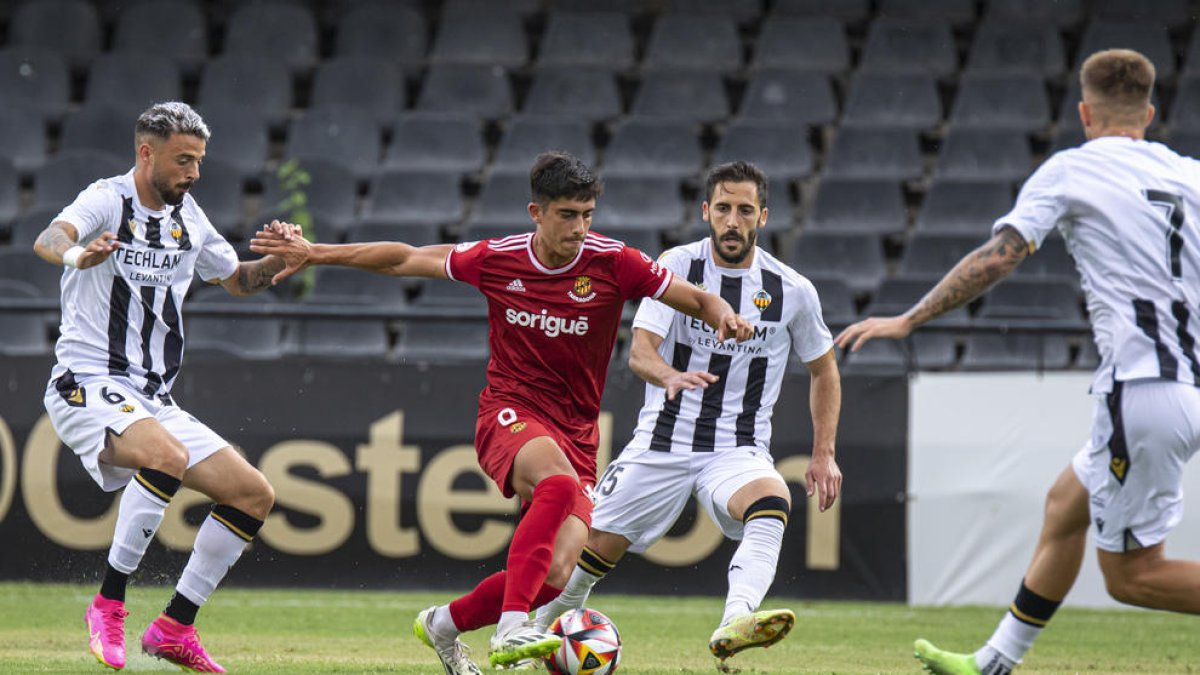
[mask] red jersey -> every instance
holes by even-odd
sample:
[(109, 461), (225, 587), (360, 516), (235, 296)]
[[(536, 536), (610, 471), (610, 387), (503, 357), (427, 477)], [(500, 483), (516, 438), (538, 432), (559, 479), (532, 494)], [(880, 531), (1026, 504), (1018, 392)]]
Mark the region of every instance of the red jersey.
[(671, 283), (672, 273), (638, 250), (598, 234), (588, 233), (576, 258), (560, 268), (548, 268), (537, 259), (532, 248), (533, 232), (504, 238), (458, 244), (445, 259), (447, 277), (477, 286), (488, 300), (491, 357), (487, 369), (487, 384), (480, 397), (480, 410), (511, 405), (541, 413), (545, 419), (594, 456), (596, 444), (596, 427), (604, 382), (625, 301), (643, 297), (659, 298)]

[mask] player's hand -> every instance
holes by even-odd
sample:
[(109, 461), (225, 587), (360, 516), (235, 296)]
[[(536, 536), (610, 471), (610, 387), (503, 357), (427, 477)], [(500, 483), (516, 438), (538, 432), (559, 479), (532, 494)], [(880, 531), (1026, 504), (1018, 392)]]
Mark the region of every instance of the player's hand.
[(718, 338), (721, 342), (731, 338), (735, 338), (737, 342), (742, 342), (752, 337), (754, 329), (752, 324), (737, 314), (730, 314), (723, 317), (719, 323)]
[(250, 251), (264, 255), (273, 255), (284, 261), (285, 267), (272, 278), (272, 283), (277, 284), (288, 277), (306, 268), (309, 264), (309, 256), (311, 252), (311, 244), (302, 236), (297, 235), (297, 226), (277, 221), (273, 221), (255, 234), (250, 243)]
[(101, 264), (111, 256), (121, 245), (114, 233), (109, 231), (104, 231), (95, 239), (88, 243), (75, 261), (75, 268), (80, 269), (85, 269)]
[(808, 496), (812, 497), (815, 491), (818, 497), (819, 510), (823, 512), (832, 506), (840, 494), (842, 482), (842, 474), (831, 452), (827, 453), (814, 452), (805, 475)]
[(676, 395), (683, 390), (693, 390), (697, 388), (703, 389), (719, 380), (719, 376), (705, 371), (692, 371), (690, 372), (677, 372), (663, 381), (667, 400), (674, 400)]
[(855, 352), (872, 339), (879, 338), (889, 338), (898, 339), (905, 338), (912, 332), (913, 328), (907, 316), (901, 315), (889, 317), (874, 317), (852, 324), (842, 331), (835, 339), (835, 344), (844, 349), (849, 347), (850, 351)]
[(280, 235), (286, 240), (290, 240), (294, 238), (303, 238), (304, 236), (302, 227), (298, 225), (277, 220), (273, 220), (269, 225), (265, 225), (263, 229), (268, 230)]

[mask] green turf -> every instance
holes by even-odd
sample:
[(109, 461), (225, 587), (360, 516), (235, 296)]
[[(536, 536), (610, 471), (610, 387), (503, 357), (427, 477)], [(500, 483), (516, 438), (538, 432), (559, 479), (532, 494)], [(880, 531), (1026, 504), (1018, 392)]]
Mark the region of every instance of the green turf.
[[(197, 626), (209, 652), (234, 673), (442, 673), (432, 654), (410, 634), (411, 619), (421, 608), (450, 599), (448, 594), (287, 590), (258, 590), (222, 589), (201, 612)], [(748, 650), (729, 661), (748, 675), (771, 673), (920, 673), (911, 655), (912, 639), (924, 636), (949, 649), (970, 649), (989, 636), (1002, 610), (995, 608), (911, 608), (896, 604), (790, 601), (774, 598), (763, 607), (788, 606), (797, 612), (797, 626), (786, 640), (767, 650)], [(1067, 608), (1060, 612), (1018, 673), (1197, 673), (1200, 657), (1194, 617), (1139, 611), (1090, 611)], [(106, 673), (87, 652), (82, 613), (95, 587), (33, 584), (0, 584), (0, 673)], [(631, 597), (598, 593), (590, 604), (611, 616), (620, 629), (625, 643), (621, 673), (633, 674), (717, 673), (705, 645), (722, 608), (717, 598)], [(139, 633), (167, 601), (172, 590), (165, 587), (131, 588), (127, 632), (131, 656), (127, 671), (172, 671), (173, 667), (140, 654)], [(466, 636), (478, 661), (486, 662), (487, 629)]]

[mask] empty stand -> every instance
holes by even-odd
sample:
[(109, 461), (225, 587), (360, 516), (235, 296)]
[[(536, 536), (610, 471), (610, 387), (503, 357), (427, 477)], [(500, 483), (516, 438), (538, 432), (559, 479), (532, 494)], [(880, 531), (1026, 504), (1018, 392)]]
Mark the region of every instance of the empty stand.
[(836, 17), (846, 21), (861, 21), (867, 18), (870, 12), (869, 0), (840, 0), (836, 2), (830, 2), (826, 0), (775, 0), (772, 4), (772, 15), (794, 15), (807, 16), (811, 15)]
[(405, 323), (391, 357), (402, 363), (484, 363), (489, 355), (487, 324), (481, 321), (473, 322), (426, 320), (413, 320)]
[(455, 173), (432, 173), (417, 171), (389, 170), (378, 173), (372, 181), (369, 196), (364, 205), (363, 223), (434, 223), (439, 224), (456, 222), (462, 218), (464, 208), (460, 188), (460, 177)]
[(1050, 109), (1041, 74), (988, 74), (972, 73), (962, 79), (950, 116), (950, 124), (959, 127), (980, 127), (988, 129), (1012, 129), (1029, 132), (1038, 130), (1048, 125), (1050, 118)]
[(676, 227), (685, 217), (677, 179), (663, 177), (605, 177), (605, 191), (598, 201), (593, 217), (593, 226), (599, 231), (614, 227), (623, 228), (663, 229)]
[(1070, 348), (1065, 336), (1049, 333), (1037, 334), (978, 334), (967, 337), (961, 364), (962, 370), (1057, 370), (1067, 368), (1070, 364)]
[[(304, 198), (304, 206), (310, 213), (316, 226), (322, 229), (334, 238), (340, 238), (356, 220), (359, 181), (353, 172), (340, 164), (315, 158), (299, 161), (299, 169), (308, 174), (309, 182), (300, 188)], [(261, 221), (266, 222), (273, 218), (287, 219), (293, 208), (287, 201), (290, 197), (285, 192), (276, 173), (263, 179), (262, 212)]]
[(386, 241), (402, 242), (414, 246), (423, 246), (441, 243), (441, 237), (436, 226), (424, 223), (402, 224), (375, 223), (354, 225), (347, 231), (347, 241), (352, 243), (363, 242)]
[(141, 2), (130, 4), (122, 9), (116, 21), (113, 48), (114, 52), (140, 54), (148, 60), (170, 59), (177, 65), (190, 72), (196, 71), (207, 57), (209, 49), (207, 24), (202, 8), (197, 3), (180, 0), (165, 0), (158, 2)]
[(416, 105), (419, 110), (473, 115), (482, 118), (497, 118), (506, 116), (514, 110), (512, 94), (505, 70), (497, 67), (453, 65), (437, 65), (429, 69)]
[(537, 155), (548, 150), (562, 150), (572, 154), (589, 166), (595, 165), (595, 152), (588, 123), (575, 119), (547, 118), (536, 116), (522, 116), (512, 120), (498, 146), (490, 168), (493, 173), (514, 173), (526, 177)]
[[(469, 225), (484, 228), (504, 227), (513, 229), (520, 228), (531, 229), (532, 225), (527, 207), (531, 199), (527, 166), (524, 173), (515, 172), (503, 174), (493, 173), (483, 187), (468, 221)], [(479, 237), (477, 232), (463, 239), (475, 239)], [(601, 204), (606, 200), (607, 196), (601, 196)]]
[(340, 56), (364, 56), (383, 60), (396, 64), (408, 72), (413, 70), (425, 62), (427, 46), (427, 24), (417, 8), (400, 6), (392, 3), (364, 3), (345, 12), (337, 23), (334, 39), (335, 53)]
[(830, 79), (823, 74), (788, 70), (760, 70), (752, 75), (738, 111), (738, 118), (745, 120), (790, 122), (812, 125), (822, 125), (834, 122), (837, 116), (837, 106)]
[(242, 105), (258, 112), (264, 120), (274, 125), (280, 125), (286, 120), (291, 109), (293, 96), (291, 77), (286, 64), (281, 59), (259, 56), (235, 55), (220, 57), (209, 61), (203, 69), (198, 94), (198, 103), (201, 108), (232, 105)]
[(36, 255), (30, 247), (0, 247), (0, 282), (9, 281), (19, 282), (35, 289), (39, 297), (47, 299), (58, 299), (60, 295), (60, 283), (64, 272), (62, 267), (49, 264)]
[(961, 235), (917, 232), (911, 239), (905, 249), (900, 262), (900, 274), (908, 278), (926, 280), (938, 280), (967, 254), (987, 241), (991, 235), (987, 232), (976, 235)]
[(351, 106), (367, 112), (380, 126), (388, 123), (405, 107), (403, 73), (393, 63), (378, 58), (362, 55), (338, 57), (325, 61), (318, 66), (315, 72), (310, 106), (317, 108), (339, 105)]
[(136, 146), (134, 132), (134, 127), (138, 114), (101, 103), (87, 105), (66, 116), (63, 122), (60, 143), (61, 150), (98, 150), (134, 162)]
[(1021, 278), (1005, 279), (983, 296), (983, 303), (977, 315), (982, 318), (1060, 321), (1084, 321), (1080, 301), (1080, 292), (1078, 283), (1060, 280)]
[(286, 3), (253, 3), (238, 6), (229, 18), (225, 39), (224, 54), (269, 57), (280, 59), (294, 72), (300, 72), (310, 69), (316, 64), (318, 55), (317, 46), (318, 38), (315, 18), (308, 7)]
[(816, 289), (821, 306), (823, 318), (826, 323), (832, 325), (847, 325), (857, 318), (854, 295), (849, 286), (840, 277), (819, 276), (808, 277)]
[(18, 174), (11, 160), (5, 156), (0, 156), (0, 234), (9, 231), (9, 227), (17, 214), (19, 206), (18, 181)]
[(944, 20), (936, 19), (918, 20), (882, 17), (874, 20), (870, 26), (863, 50), (861, 68), (874, 71), (927, 73), (936, 76), (946, 76), (954, 73), (958, 65), (953, 36), (949, 25)]
[(5, 108), (19, 106), (28, 111), (33, 111), (48, 119), (57, 119), (66, 110), (70, 93), (70, 83), (67, 63), (62, 55), (48, 47), (28, 46), (16, 46), (0, 51), (0, 100)]
[(860, 72), (852, 82), (846, 102), (845, 111), (841, 118), (843, 124), (848, 125), (921, 129), (934, 127), (941, 121), (942, 111), (936, 83), (932, 75), (922, 73), (900, 74), (873, 72)]
[(811, 174), (815, 160), (814, 153), (808, 139), (808, 128), (800, 124), (747, 121), (737, 121), (727, 127), (712, 156), (711, 165), (737, 160), (750, 161), (770, 177), (791, 178), (801, 178)]
[(718, 15), (692, 14), (663, 14), (658, 17), (652, 30), (642, 64), (644, 68), (657, 69), (700, 69), (719, 72), (732, 72), (742, 66), (742, 49), (735, 22), (732, 18)]
[[(430, 62), (436, 64), (496, 65), (508, 68), (523, 66), (528, 58), (528, 50), (520, 16), (512, 12), (483, 9), (477, 12), (463, 13), (456, 12), (447, 20), (442, 21), (435, 38), (429, 57)], [(491, 3), (490, 7), (495, 7), (497, 3)]]
[(1062, 75), (1066, 68), (1065, 52), (1061, 37), (1054, 25), (1033, 20), (999, 18), (986, 20), (982, 23), (972, 43), (967, 63), (967, 73), (1027, 73), (1040, 75), (1044, 77), (1056, 77)]
[(886, 269), (881, 242), (877, 236), (866, 234), (847, 234), (810, 232), (803, 235), (793, 247), (791, 262), (795, 269), (806, 276), (840, 276), (855, 294), (874, 290), (886, 274)]
[(219, 232), (228, 238), (239, 240), (246, 238), (248, 223), (244, 221), (242, 202), (244, 191), (244, 184), (240, 173), (232, 166), (218, 159), (206, 159), (201, 169), (201, 178), (193, 185), (190, 192), (205, 214)]
[(368, 358), (378, 359), (385, 356), (389, 349), (389, 338), (385, 323), (377, 319), (349, 319), (340, 318), (307, 318), (292, 323), (292, 339), (296, 342), (299, 353), (308, 356), (343, 359)]
[(10, 160), (19, 172), (28, 173), (41, 167), (46, 160), (47, 150), (46, 128), (43, 120), (35, 111), (20, 104), (0, 105), (0, 155)]
[(381, 154), (382, 138), (378, 124), (370, 114), (360, 109), (341, 105), (332, 105), (324, 108), (308, 110), (301, 119), (292, 124), (288, 137), (287, 157), (300, 160), (317, 159), (340, 163), (361, 178), (368, 177), (378, 168)]
[(615, 130), (606, 152), (603, 169), (605, 176), (636, 176), (682, 178), (698, 175), (703, 166), (703, 158), (698, 137), (690, 124), (631, 119)]
[(1033, 157), (1024, 133), (1018, 130), (980, 128), (952, 128), (943, 141), (934, 176), (943, 179), (1015, 181), (1027, 176), (1034, 167)]
[(580, 66), (622, 70), (630, 68), (634, 62), (634, 41), (628, 18), (625, 14), (615, 11), (585, 13), (557, 12), (550, 13), (540, 49), (539, 64), (543, 66)]
[(923, 171), (921, 153), (916, 132), (904, 129), (886, 129), (859, 127), (843, 127), (838, 133), (826, 157), (825, 174), (831, 177), (866, 179), (911, 180), (919, 178)]
[(806, 221), (806, 230), (846, 233), (869, 233), (879, 235), (896, 235), (902, 233), (907, 225), (904, 198), (900, 184), (896, 181), (825, 178), (818, 187), (811, 212)]
[(71, 203), (80, 192), (97, 180), (124, 174), (133, 166), (133, 158), (120, 157), (94, 150), (61, 151), (37, 170), (34, 176), (34, 207), (62, 208)]
[(528, 95), (525, 100), (524, 111), (529, 114), (559, 116), (592, 121), (616, 118), (621, 114), (621, 102), (615, 78), (608, 70), (574, 67), (566, 68), (542, 68), (536, 72)]
[(667, 71), (652, 71), (644, 74), (630, 112), (636, 116), (681, 119), (708, 122), (713, 122), (729, 117), (730, 106), (721, 77), (716, 72), (698, 71), (683, 72)]
[(440, 114), (414, 113), (398, 118), (393, 127), (393, 134), (384, 159), (384, 168), (391, 169), (422, 170), (436, 172), (469, 173), (479, 171), (484, 164), (485, 150), (479, 121), (475, 118)]
[[(10, 246), (30, 250), (37, 238), (45, 228), (51, 224), (57, 215), (61, 212), (61, 208), (51, 207), (28, 210), (22, 214), (12, 223)], [(0, 217), (0, 223), (5, 222)], [(0, 169), (0, 174), (4, 170)]]
[(1011, 184), (1006, 181), (974, 181), (938, 180), (933, 182), (923, 201), (916, 219), (917, 231), (956, 234), (968, 234), (984, 238), (989, 232), (993, 223), (1011, 209), (1014, 195)]
[(842, 22), (832, 17), (807, 17), (775, 16), (764, 21), (758, 39), (752, 65), (755, 69), (790, 69), (805, 70), (834, 75), (847, 70), (850, 65), (850, 51)]
[(84, 67), (100, 52), (102, 45), (102, 28), (99, 15), (93, 3), (86, 0), (39, 0), (21, 3), (13, 12), (9, 27), (9, 39), (12, 44), (20, 46), (35, 46), (52, 49), (66, 58), (72, 67)]
[(923, 21), (928, 20), (944, 20), (956, 27), (962, 27), (971, 23), (975, 18), (975, 0), (881, 0), (879, 11), (881, 16)]
[(267, 126), (264, 119), (253, 109), (245, 105), (236, 103), (225, 103), (202, 107), (199, 111), (210, 131), (211, 136), (206, 146), (206, 162), (210, 159), (222, 160), (228, 167), (244, 178), (256, 177), (264, 170), (269, 151), (269, 139)]
[(1056, 0), (1050, 3), (1043, 0), (986, 0), (985, 18), (1016, 19), (1030, 21), (1062, 27), (1077, 25), (1084, 17), (1084, 0)]

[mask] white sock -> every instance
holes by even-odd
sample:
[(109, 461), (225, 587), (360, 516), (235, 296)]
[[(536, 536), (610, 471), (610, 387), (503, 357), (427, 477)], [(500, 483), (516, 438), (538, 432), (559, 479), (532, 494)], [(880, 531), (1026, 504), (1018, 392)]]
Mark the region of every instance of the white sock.
[(557, 618), (563, 613), (571, 609), (584, 607), (593, 587), (603, 577), (591, 574), (576, 565), (567, 583), (558, 597), (537, 609), (536, 622), (544, 630)]
[(503, 611), (497, 625), (496, 635), (506, 635), (521, 624), (527, 621), (529, 617), (527, 612), (513, 611)]
[(247, 546), (248, 541), (218, 521), (211, 515), (204, 520), (197, 534), (192, 554), (176, 587), (177, 591), (197, 605), (201, 605), (206, 601)]
[(136, 570), (161, 522), (168, 503), (152, 493), (144, 487), (135, 479), (130, 481), (121, 498), (112, 545), (109, 552), (108, 561), (111, 566), (124, 574), (129, 574)]
[(449, 642), (457, 638), (460, 633), (456, 626), (450, 613), (448, 605), (443, 605), (437, 607), (432, 614), (430, 624), (431, 639), (438, 643)]
[(761, 517), (749, 520), (745, 525), (743, 538), (731, 560), (728, 575), (729, 588), (721, 626), (725, 625), (733, 618), (756, 610), (773, 582), (780, 552), (785, 525), (781, 520), (773, 517)]
[(997, 655), (1007, 661), (1010, 668), (1021, 661), (1031, 647), (1043, 628), (1031, 625), (1016, 619), (1010, 611), (1005, 613), (992, 636), (988, 641), (985, 647), (976, 652), (976, 660), (981, 669)]

